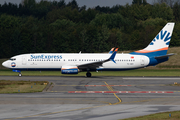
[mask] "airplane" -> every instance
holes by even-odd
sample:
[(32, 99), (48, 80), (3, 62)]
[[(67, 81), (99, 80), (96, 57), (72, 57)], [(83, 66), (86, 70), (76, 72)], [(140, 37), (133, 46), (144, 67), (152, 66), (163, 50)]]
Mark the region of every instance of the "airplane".
[(129, 70), (147, 67), (150, 66), (154, 66), (160, 63), (164, 62), (168, 60), (170, 56), (174, 55), (173, 53), (169, 54), (167, 54), (168, 49), (170, 42), (173, 30), (175, 23), (167, 23), (163, 28), (151, 42), (146, 48), (127, 54), (121, 54), (117, 53), (118, 49), (117, 47), (114, 51), (114, 48), (111, 49), (109, 53), (54, 53), (37, 53), (23, 54), (12, 57), (8, 60), (1, 64), (5, 67), (13, 70), (13, 72), (18, 72), (20, 77), (21, 75), (22, 77), (21, 71), (26, 70), (26, 71), (31, 70), (35, 70), (39, 71), (46, 70), (57, 70), (61, 71), (62, 74), (78, 74), (79, 72), (86, 71), (86, 77), (91, 77), (91, 71), (116, 71)]

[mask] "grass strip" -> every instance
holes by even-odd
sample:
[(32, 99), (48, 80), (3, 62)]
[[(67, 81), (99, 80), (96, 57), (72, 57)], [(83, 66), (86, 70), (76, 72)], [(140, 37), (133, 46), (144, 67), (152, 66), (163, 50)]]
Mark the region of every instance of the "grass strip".
[(172, 112), (168, 112), (153, 114), (144, 116), (132, 118), (124, 119), (122, 120), (180, 120), (180, 111), (174, 111)]
[(44, 88), (45, 88), (48, 83), (47, 81), (16, 81), (4, 80), (0, 80), (0, 93), (29, 93), (38, 92), (42, 92)]

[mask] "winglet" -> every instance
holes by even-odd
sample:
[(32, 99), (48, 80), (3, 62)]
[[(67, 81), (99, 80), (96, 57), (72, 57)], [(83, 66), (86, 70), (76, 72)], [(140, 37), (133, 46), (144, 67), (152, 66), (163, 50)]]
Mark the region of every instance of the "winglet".
[(113, 53), (113, 50), (116, 48), (112, 48), (109, 52), (109, 54)]
[(118, 50), (118, 48), (116, 48), (112, 55), (111, 55), (109, 59), (115, 63), (116, 63), (114, 60), (115, 57)]

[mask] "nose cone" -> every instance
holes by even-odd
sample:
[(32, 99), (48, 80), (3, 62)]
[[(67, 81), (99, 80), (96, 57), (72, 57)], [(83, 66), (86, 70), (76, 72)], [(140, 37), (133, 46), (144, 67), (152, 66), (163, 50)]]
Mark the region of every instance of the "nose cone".
[(1, 63), (3, 64), (1, 65), (5, 67), (8, 68), (8, 64), (6, 60), (5, 62)]

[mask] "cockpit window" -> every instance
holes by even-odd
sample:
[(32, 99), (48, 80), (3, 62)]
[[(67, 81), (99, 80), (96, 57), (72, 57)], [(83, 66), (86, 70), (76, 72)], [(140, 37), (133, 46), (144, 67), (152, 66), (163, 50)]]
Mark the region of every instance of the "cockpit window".
[(11, 58), (8, 60), (14, 61), (17, 59), (15, 58)]

